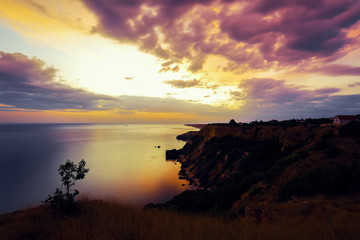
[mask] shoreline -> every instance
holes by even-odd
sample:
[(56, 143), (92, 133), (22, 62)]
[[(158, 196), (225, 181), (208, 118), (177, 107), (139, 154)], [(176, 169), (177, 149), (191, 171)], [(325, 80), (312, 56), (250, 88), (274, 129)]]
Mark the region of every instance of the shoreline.
[(195, 187), (196, 189), (203, 190), (204, 188), (205, 187), (201, 186), (199, 179), (194, 177), (195, 176), (190, 176), (189, 168), (185, 167), (183, 167), (183, 162), (181, 162), (182, 155), (181, 157), (180, 155), (180, 159), (177, 159), (177, 163), (178, 162), (181, 164), (179, 173), (178, 174), (180, 179), (183, 179), (189, 182), (189, 185)]
[[(311, 127), (302, 125), (286, 126), (280, 124), (234, 126), (230, 125), (208, 125), (199, 131), (187, 141), (183, 148), (171, 150), (175, 160), (181, 164), (178, 178), (186, 180), (200, 191), (185, 191), (163, 205), (166, 208), (184, 211), (215, 211), (232, 213), (260, 219), (275, 215), (294, 214), (301, 214), (301, 211), (313, 213), (309, 206), (317, 202), (317, 195), (324, 196), (324, 200), (320, 200), (320, 205), (328, 201), (327, 196), (347, 199), (347, 194), (356, 194), (359, 188), (352, 183), (360, 180), (360, 167), (355, 167), (359, 160), (355, 157), (360, 153), (358, 146), (359, 131), (355, 131), (360, 123), (355, 123), (351, 125), (345, 125), (338, 128), (334, 127)], [(293, 208), (287, 204), (295, 203), (300, 206)], [(323, 186), (333, 185), (337, 188), (322, 188)], [(306, 184), (310, 181), (316, 181), (310, 187)], [(337, 208), (341, 211), (344, 204), (340, 204)], [(343, 180), (343, 175), (353, 176)]]

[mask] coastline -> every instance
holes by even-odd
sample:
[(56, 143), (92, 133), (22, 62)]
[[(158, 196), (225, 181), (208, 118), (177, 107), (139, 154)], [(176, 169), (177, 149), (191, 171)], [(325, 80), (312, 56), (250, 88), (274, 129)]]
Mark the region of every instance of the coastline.
[[(328, 203), (327, 196), (337, 199), (346, 199), (351, 202), (347, 196), (352, 196), (357, 199), (356, 194), (360, 193), (360, 189), (354, 182), (360, 181), (360, 167), (356, 167), (360, 153), (359, 131), (354, 130), (359, 127), (359, 123), (342, 126), (310, 126), (279, 123), (280, 124), (261, 124), (237, 125), (215, 124), (205, 126), (187, 141), (183, 148), (176, 150), (172, 150), (176, 159), (180, 164), (179, 178), (188, 180), (191, 185), (196, 187), (197, 191), (186, 191), (176, 196), (171, 200), (158, 206), (162, 208), (176, 209), (180, 211), (225, 212), (257, 219), (278, 215), (301, 214), (308, 211), (313, 214), (308, 208), (312, 205), (317, 206)], [(336, 211), (343, 211), (345, 205), (337, 203)], [(295, 203), (297, 207), (289, 208), (289, 203)], [(317, 199), (317, 195), (324, 196), (322, 200)], [(352, 176), (345, 179), (341, 176)], [(309, 181), (314, 183), (308, 187)]]

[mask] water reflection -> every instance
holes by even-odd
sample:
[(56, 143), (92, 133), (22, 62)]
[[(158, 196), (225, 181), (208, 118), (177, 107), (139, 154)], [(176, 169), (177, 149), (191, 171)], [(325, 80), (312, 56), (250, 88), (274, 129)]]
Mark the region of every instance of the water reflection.
[(114, 125), (0, 125), (0, 213), (15, 210), (33, 204), (38, 204), (61, 183), (57, 171), (59, 164), (68, 159), (77, 162), (85, 158), (90, 171), (85, 180), (77, 182), (77, 187), (83, 194), (95, 197), (119, 199), (138, 203), (157, 202), (165, 201), (188, 187), (186, 181), (178, 179), (179, 165), (165, 161), (165, 149), (182, 148), (184, 143), (176, 140), (175, 136), (193, 128), (174, 124), (164, 125), (148, 124)]

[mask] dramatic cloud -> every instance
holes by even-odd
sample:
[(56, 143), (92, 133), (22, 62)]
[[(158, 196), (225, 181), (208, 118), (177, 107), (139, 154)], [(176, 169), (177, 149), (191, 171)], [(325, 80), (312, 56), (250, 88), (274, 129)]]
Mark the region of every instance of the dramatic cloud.
[(286, 0), (257, 0), (251, 1), (241, 0), (237, 1), (215, 0), (170, 1), (162, 0), (136, 0), (132, 1), (124, 0), (115, 1), (111, 0), (83, 0), (86, 6), (95, 13), (98, 18), (98, 25), (93, 31), (116, 39), (121, 42), (135, 44), (142, 50), (153, 54), (164, 60), (165, 65), (163, 71), (178, 71), (178, 63), (188, 62), (190, 71), (200, 71), (209, 55), (218, 55), (226, 58), (230, 67), (245, 65), (254, 69), (286, 66), (297, 64), (306, 60), (312, 60), (331, 61), (341, 56), (352, 46), (356, 46), (356, 36), (351, 37), (347, 34), (350, 28), (360, 21), (360, 2), (356, 0), (322, 0), (316, 1)]
[[(33, 0), (29, 1), (7, 1), (0, 7), (1, 17), (5, 27), (0, 28), (3, 39), (1, 47), (10, 51), (22, 51), (57, 64), (55, 69), (36, 57), (30, 58), (20, 53), (10, 53), (0, 52), (0, 110), (3, 115), (11, 111), (19, 116), (25, 111), (53, 114), (75, 112), (106, 116), (111, 115), (115, 121), (123, 115), (149, 118), (156, 115), (165, 119), (172, 113), (173, 118), (183, 116), (205, 116), (216, 121), (224, 115), (225, 122), (229, 118), (252, 120), (260, 117), (285, 118), (313, 114), (315, 118), (322, 114), (355, 114), (359, 108), (359, 88), (360, 4), (359, 0), (128, 0), (82, 0), (73, 2), (66, 0), (62, 9), (50, 1)], [(78, 88), (70, 83), (76, 79)], [(60, 75), (66, 76), (66, 82)]]
[(113, 107), (114, 101), (119, 101), (112, 97), (91, 93), (85, 90), (73, 88), (63, 83), (59, 82), (56, 76), (56, 70), (52, 67), (47, 67), (44, 62), (36, 58), (29, 59), (28, 57), (20, 53), (10, 53), (0, 52), (0, 103), (14, 106), (19, 108), (45, 110), (54, 109), (68, 109), (91, 110)]

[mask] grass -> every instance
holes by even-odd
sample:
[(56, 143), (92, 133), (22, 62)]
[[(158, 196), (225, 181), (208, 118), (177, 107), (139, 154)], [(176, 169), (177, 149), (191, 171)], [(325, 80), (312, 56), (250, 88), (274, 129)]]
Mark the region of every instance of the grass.
[(304, 196), (314, 196), (317, 194), (321, 194), (333, 196), (340, 195), (345, 195), (353, 193), (360, 193), (360, 165), (356, 164), (349, 166), (338, 164), (334, 164), (334, 165), (318, 168), (313, 169), (304, 175), (302, 176), (297, 176), (284, 184), (284, 185), (280, 187), (278, 194), (280, 200), (289, 200), (293, 196), (301, 197)]
[(264, 220), (258, 223), (242, 218), (224, 218), (205, 215), (175, 212), (167, 210), (152, 209), (144, 210), (135, 206), (111, 202), (84, 200), (80, 202), (81, 212), (76, 216), (66, 216), (55, 214), (43, 206), (7, 214), (0, 216), (0, 239), (70, 239), (127, 239), (132, 240), (139, 239), (172, 239), (176, 240), (193, 239), (279, 239), (357, 239), (360, 234), (360, 214), (351, 212), (331, 215), (322, 218), (317, 216), (304, 218), (305, 217), (279, 218), (268, 220)]

